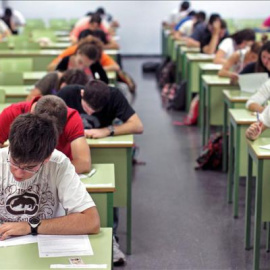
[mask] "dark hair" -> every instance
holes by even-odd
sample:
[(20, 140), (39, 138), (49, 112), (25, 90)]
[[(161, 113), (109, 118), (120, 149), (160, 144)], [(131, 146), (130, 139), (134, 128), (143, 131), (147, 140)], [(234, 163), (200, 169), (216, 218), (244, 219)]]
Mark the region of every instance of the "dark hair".
[(98, 23), (99, 26), (101, 24), (101, 20), (102, 20), (100, 15), (98, 13), (94, 13), (96, 14), (91, 15), (90, 21), (88, 22), (93, 23)]
[(206, 20), (206, 16), (205, 12), (201, 11), (199, 11), (196, 15), (198, 21), (201, 22), (205, 21)]
[(96, 37), (92, 36), (88, 36), (86, 37), (81, 39), (78, 44), (78, 47), (84, 44), (92, 44), (96, 46), (97, 46), (100, 51), (100, 55), (102, 53), (103, 49), (103, 43)]
[(262, 42), (255, 42), (251, 45), (250, 49), (250, 53), (251, 52), (258, 54), (259, 54), (260, 51), (262, 46)]
[(190, 5), (189, 1), (185, 1), (181, 3), (180, 8), (182, 11), (188, 10), (190, 6)]
[(269, 73), (270, 71), (269, 72), (263, 64), (261, 58), (263, 50), (264, 51), (268, 51), (266, 52), (270, 53), (270, 41), (267, 41), (261, 48), (260, 52), (259, 53), (257, 62), (255, 68), (255, 72), (265, 72)]
[(220, 20), (221, 24), (220, 25), (221, 29), (227, 29), (227, 24), (225, 20), (222, 19)]
[(86, 13), (86, 16), (91, 16), (96, 13), (94, 12), (89, 11), (89, 12)]
[(95, 62), (99, 60), (101, 57), (101, 52), (99, 48), (94, 44), (89, 43), (86, 43), (82, 44), (77, 47), (76, 54), (82, 54), (86, 56), (91, 60)]
[[(81, 31), (78, 38), (79, 41), (89, 36), (92, 36), (97, 38), (104, 44), (108, 44), (107, 38), (105, 33), (100, 29), (93, 30), (87, 29), (82, 31)], [(102, 44), (101, 46), (103, 46)]]
[(211, 25), (218, 19), (221, 19), (220, 15), (216, 13), (212, 13), (214, 14), (211, 14), (209, 19), (208, 24)]
[(45, 115), (38, 115), (30, 113), (26, 113), (18, 116), (14, 121), (11, 126), (9, 137), (10, 145), (9, 147), (12, 158), (18, 163), (21, 164), (21, 163), (26, 164), (34, 162), (42, 162), (50, 156), (55, 148), (57, 144), (58, 140), (58, 132), (56, 126), (53, 120)]
[(236, 32), (230, 36), (235, 42), (238, 45), (242, 43), (244, 41), (255, 41), (255, 34), (254, 30), (250, 29), (244, 29), (242, 30), (241, 30), (237, 32)]
[(65, 71), (60, 80), (59, 86), (60, 85), (63, 83), (66, 83), (67, 85), (74, 84), (84, 85), (88, 82), (88, 78), (84, 71), (83, 71), (79, 69), (70, 69), (66, 71)]
[(98, 111), (102, 110), (104, 106), (106, 106), (109, 100), (110, 94), (110, 90), (108, 86), (108, 85), (99, 80), (92, 80), (87, 83), (85, 87), (83, 96), (82, 98), (93, 110)]
[(105, 12), (104, 8), (100, 7), (96, 10), (96, 14), (97, 13), (101, 15), (104, 15), (105, 13)]
[(9, 17), (13, 16), (12, 15), (12, 9), (10, 8), (6, 8), (4, 14), (4, 16)]
[(197, 13), (194, 11), (190, 11), (188, 14), (188, 16), (196, 16)]
[(67, 107), (64, 101), (60, 98), (56, 96), (52, 95), (45, 95), (47, 96), (42, 96), (37, 102), (34, 108), (34, 114), (41, 115), (45, 114), (46, 115), (51, 118), (56, 124), (57, 130), (58, 128), (58, 133), (61, 134), (66, 124), (67, 120)]

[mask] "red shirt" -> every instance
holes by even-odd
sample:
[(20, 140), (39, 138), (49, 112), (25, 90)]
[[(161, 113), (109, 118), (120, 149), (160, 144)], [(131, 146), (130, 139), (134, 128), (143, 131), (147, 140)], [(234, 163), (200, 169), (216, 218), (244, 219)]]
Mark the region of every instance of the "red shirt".
[[(72, 160), (71, 146), (71, 142), (76, 139), (80, 137), (84, 136), (84, 129), (82, 121), (80, 116), (78, 112), (74, 109), (68, 107), (67, 122), (62, 133), (60, 134), (58, 142), (56, 149), (63, 153)], [(0, 143), (4, 143), (8, 139), (11, 125), (15, 118), (21, 114), (30, 112), (33, 103), (37, 101), (41, 97), (37, 97), (29, 102), (21, 102), (13, 104), (8, 107), (4, 109), (0, 115)]]

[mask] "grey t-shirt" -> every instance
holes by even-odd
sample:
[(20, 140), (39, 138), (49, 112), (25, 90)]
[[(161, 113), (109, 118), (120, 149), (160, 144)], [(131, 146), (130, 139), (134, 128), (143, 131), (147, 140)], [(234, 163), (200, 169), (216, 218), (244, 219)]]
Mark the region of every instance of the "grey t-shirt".
[(39, 89), (40, 90), (42, 95), (56, 94), (59, 84), (59, 80), (58, 73), (59, 72), (55, 71), (47, 74), (35, 84), (35, 87)]

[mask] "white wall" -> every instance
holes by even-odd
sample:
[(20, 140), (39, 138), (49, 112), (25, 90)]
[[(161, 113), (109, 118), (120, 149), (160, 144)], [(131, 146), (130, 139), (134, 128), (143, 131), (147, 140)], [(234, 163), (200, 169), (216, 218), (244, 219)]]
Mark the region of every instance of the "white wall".
[[(9, 6), (22, 12), (26, 18), (42, 18), (47, 21), (50, 18), (79, 18), (87, 12), (96, 10), (96, 8), (102, 6), (120, 22), (121, 26), (118, 33), (121, 38), (120, 42), (122, 54), (160, 54), (160, 35), (161, 23), (173, 9), (178, 8), (180, 1), (63, 1), (11, 1), (7, 1)], [(214, 12), (218, 12), (225, 18), (264, 18), (270, 15), (270, 1), (201, 1), (190, 1), (194, 10), (204, 10), (208, 14)]]

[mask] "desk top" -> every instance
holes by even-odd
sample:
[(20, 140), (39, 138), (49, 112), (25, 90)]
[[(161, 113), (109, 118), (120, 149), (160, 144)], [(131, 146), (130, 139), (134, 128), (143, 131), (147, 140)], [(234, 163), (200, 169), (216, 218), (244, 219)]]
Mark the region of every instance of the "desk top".
[(187, 45), (186, 44), (186, 41), (182, 40), (175, 40), (176, 45), (183, 46)]
[(257, 121), (256, 115), (254, 115), (254, 113), (245, 109), (229, 109), (229, 114), (236, 123), (240, 125), (249, 125)]
[(0, 56), (10, 57), (23, 56), (57, 56), (63, 51), (61, 50), (47, 50), (43, 49), (41, 50), (0, 50)]
[(217, 75), (202, 75), (202, 78), (205, 83), (209, 85), (218, 85), (216, 86), (222, 85), (226, 86), (231, 85), (230, 80), (229, 78), (220, 77)]
[(250, 148), (254, 154), (255, 154), (258, 159), (270, 159), (270, 150), (260, 148), (260, 146), (269, 145), (270, 143), (270, 139), (268, 136), (267, 138), (261, 137), (254, 141), (247, 140), (248, 148)]
[(186, 58), (190, 61), (198, 61), (202, 62), (206, 61), (208, 62), (212, 62), (214, 58), (214, 55), (211, 55), (199, 53), (188, 53), (186, 56)]
[(108, 137), (99, 139), (87, 139), (87, 141), (88, 145), (92, 148), (130, 148), (132, 147), (134, 143), (134, 139), (132, 133), (131, 135), (127, 135), (113, 136)]
[(199, 68), (204, 71), (219, 71), (222, 67), (222, 65), (221, 64), (207, 63), (201, 63), (200, 65), (199, 63)]
[(28, 79), (34, 80), (38, 80), (45, 76), (47, 73), (47, 71), (32, 71), (28, 72), (23, 72), (23, 80), (30, 80)]
[(88, 192), (98, 193), (99, 192), (114, 192), (115, 190), (115, 175), (114, 164), (92, 164), (92, 169), (96, 169), (96, 173), (91, 177), (86, 178), (81, 180), (85, 185)]
[(200, 53), (200, 49), (198, 48), (193, 47), (181, 46), (181, 47), (180, 51), (181, 49), (181, 54), (186, 53)]
[(224, 89), (223, 92), (224, 96), (231, 102), (245, 103), (252, 95), (251, 93), (245, 92), (238, 90), (228, 90)]
[(57, 49), (61, 50), (60, 49), (62, 50), (67, 48), (71, 46), (71, 43), (69, 42), (54, 42), (56, 43), (51, 43), (46, 45), (42, 45), (40, 46), (42, 50), (43, 49), (54, 49), (59, 50)]
[[(43, 258), (39, 258), (38, 249), (38, 244), (36, 243), (22, 245), (6, 247), (1, 249), (0, 256), (0, 269), (50, 269), (50, 264), (70, 264), (69, 259), (73, 256), (69, 257)], [(100, 233), (96, 235), (90, 235), (89, 237), (93, 250), (94, 256), (76, 256), (81, 258), (85, 264), (107, 264), (107, 269), (111, 269), (112, 255), (112, 228), (101, 228)], [(80, 269), (78, 268), (72, 268), (75, 269)]]
[(60, 36), (56, 37), (57, 42), (70, 42), (71, 41), (69, 36)]
[(6, 97), (20, 97), (25, 96), (25, 97), (29, 95), (30, 91), (33, 87), (34, 86), (28, 85), (13, 86), (7, 85), (9, 86), (1, 85), (0, 84), (0, 89), (3, 89), (5, 92)]

